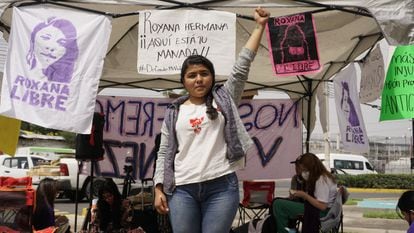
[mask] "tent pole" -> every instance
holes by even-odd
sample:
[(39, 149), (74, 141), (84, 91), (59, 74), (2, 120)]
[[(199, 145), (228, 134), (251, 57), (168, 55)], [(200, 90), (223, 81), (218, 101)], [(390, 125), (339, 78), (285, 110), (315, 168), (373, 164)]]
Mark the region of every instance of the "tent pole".
[(78, 166), (78, 170), (76, 179), (76, 183), (75, 200), (75, 211), (74, 228), (74, 232), (77, 232), (77, 222), (78, 216), (77, 218), (78, 210), (78, 201), (79, 190), (78, 192), (79, 186), (79, 177), (80, 169), (82, 162), (77, 160)]
[(413, 169), (412, 169), (414, 166), (414, 138), (414, 118), (412, 118), (411, 121), (412, 125), (411, 126), (411, 131), (412, 133), (411, 137), (411, 141), (410, 145), (411, 147), (410, 152), (411, 150), (410, 168), (411, 174), (413, 173)]
[(309, 153), (310, 147), (310, 137), (311, 133), (310, 130), (310, 126), (311, 120), (310, 120), (312, 96), (313, 95), (312, 90), (312, 80), (308, 79), (307, 78), (308, 87), (307, 91), (308, 99), (307, 119), (307, 128), (306, 145), (306, 153)]

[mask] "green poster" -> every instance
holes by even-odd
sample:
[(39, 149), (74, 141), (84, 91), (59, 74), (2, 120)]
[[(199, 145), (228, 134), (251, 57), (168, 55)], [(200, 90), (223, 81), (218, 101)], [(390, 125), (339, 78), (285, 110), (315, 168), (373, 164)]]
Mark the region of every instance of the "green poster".
[(386, 78), (382, 92), (381, 105), (380, 121), (389, 120), (406, 119), (410, 119), (414, 118), (414, 44), (409, 46), (398, 46), (395, 50), (389, 65)]

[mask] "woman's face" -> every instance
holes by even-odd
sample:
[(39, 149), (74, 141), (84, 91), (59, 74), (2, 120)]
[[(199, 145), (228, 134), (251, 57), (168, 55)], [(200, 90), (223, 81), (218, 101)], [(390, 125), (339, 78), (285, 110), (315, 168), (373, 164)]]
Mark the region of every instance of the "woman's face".
[(37, 60), (41, 65), (42, 68), (46, 68), (58, 60), (63, 57), (66, 52), (66, 47), (64, 46), (67, 42), (65, 37), (63, 33), (59, 29), (52, 26), (48, 26), (36, 32), (35, 41), (34, 53)]
[(211, 72), (203, 65), (199, 64), (195, 65), (191, 65), (186, 69), (184, 77), (184, 82), (183, 84), (185, 88), (188, 92), (191, 98), (192, 97), (201, 98), (207, 95), (211, 88), (212, 87), (213, 79)]
[(110, 205), (112, 205), (114, 201), (114, 195), (112, 193), (106, 192), (102, 194), (103, 199)]

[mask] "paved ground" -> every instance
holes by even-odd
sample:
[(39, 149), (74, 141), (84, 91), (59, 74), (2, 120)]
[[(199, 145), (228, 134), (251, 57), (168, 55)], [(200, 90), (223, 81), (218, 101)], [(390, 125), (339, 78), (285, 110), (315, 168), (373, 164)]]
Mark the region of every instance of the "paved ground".
[[(362, 213), (369, 211), (385, 210), (384, 209), (374, 208), (364, 208), (356, 206), (344, 205), (344, 217), (343, 224), (345, 233), (405, 233), (409, 225), (404, 220), (400, 219), (391, 220), (389, 219), (384, 219), (364, 218)], [(358, 198), (366, 196), (366, 193), (370, 193), (370, 199), (376, 199), (380, 198), (393, 199), (397, 200), (403, 191), (404, 190), (366, 190), (350, 189), (351, 194), (351, 198)], [(80, 214), (82, 211), (80, 209), (77, 221), (77, 231), (81, 229), (84, 217)], [(288, 189), (284, 190), (279, 188), (275, 196), (286, 196)], [(74, 214), (67, 214), (72, 226), (71, 229), (74, 230)], [(237, 215), (233, 225), (237, 227), (238, 221), (238, 217)]]
[(386, 233), (405, 233), (408, 227), (408, 225), (404, 220), (400, 219), (392, 220), (388, 219), (384, 219), (364, 218), (362, 213), (365, 211), (371, 211), (382, 210), (380, 209), (361, 208), (356, 206), (352, 206), (344, 205), (344, 218), (343, 222), (344, 228), (344, 232), (351, 233)]
[[(363, 211), (374, 211), (379, 209), (360, 208), (356, 206), (352, 206), (344, 205), (344, 232), (347, 233), (405, 233), (409, 225), (404, 221), (400, 219), (395, 220), (366, 218), (362, 217)], [(84, 217), (80, 214), (78, 217), (78, 225), (77, 229), (80, 230), (83, 222)], [(71, 215), (67, 215), (71, 223), (72, 229), (74, 231), (74, 214), (69, 214)], [(234, 225), (236, 226), (238, 219), (235, 219)]]

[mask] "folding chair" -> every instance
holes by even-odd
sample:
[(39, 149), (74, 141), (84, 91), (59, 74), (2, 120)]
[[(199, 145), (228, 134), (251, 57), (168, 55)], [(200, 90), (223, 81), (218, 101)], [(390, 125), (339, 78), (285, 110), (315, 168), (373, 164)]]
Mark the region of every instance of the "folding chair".
[[(343, 186), (338, 187), (338, 192), (335, 201), (333, 205), (325, 217), (320, 218), (320, 232), (323, 233), (343, 233), (343, 210), (342, 205), (348, 200), (349, 194), (348, 190)], [(297, 225), (296, 223), (297, 232), (301, 232), (298, 230), (300, 229), (303, 222), (303, 215), (299, 215), (297, 219)]]
[(275, 183), (274, 181), (243, 181), (243, 192), (244, 196), (242, 201), (239, 205), (239, 210), (238, 208), (240, 218), (239, 219), (239, 226), (251, 220), (255, 219), (259, 219), (263, 217), (268, 211), (271, 205), (272, 201), (274, 197)]

